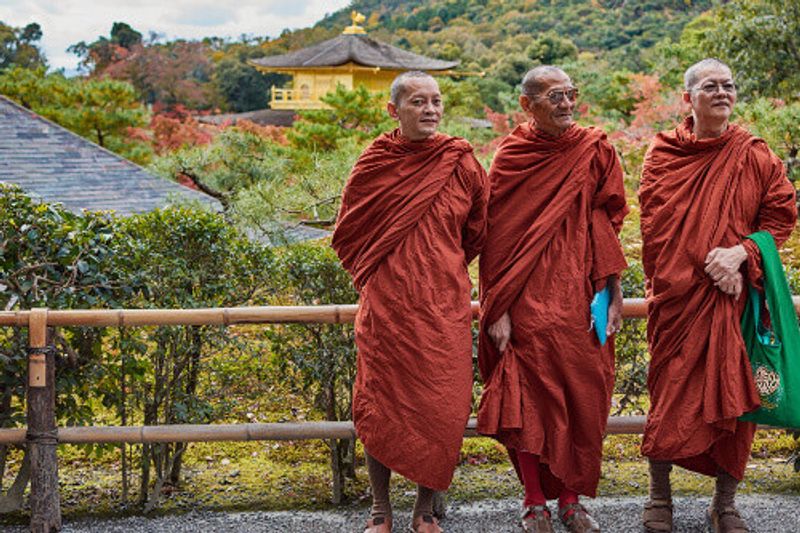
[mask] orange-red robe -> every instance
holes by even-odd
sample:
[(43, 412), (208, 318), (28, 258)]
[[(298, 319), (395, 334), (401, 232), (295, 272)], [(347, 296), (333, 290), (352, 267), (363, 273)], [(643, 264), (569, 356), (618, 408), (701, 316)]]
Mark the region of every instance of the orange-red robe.
[(384, 465), (417, 483), (436, 490), (444, 490), (449, 486), (459, 455), (464, 430), (470, 411), (472, 387), (471, 285), (466, 266), (481, 250), (485, 235), (488, 190), (485, 173), (465, 140), (440, 134), (419, 142), (410, 142), (396, 130), (375, 140), (358, 159), (347, 184), (332, 244), (360, 293), (360, 306), (356, 317), (357, 373), (354, 389), (353, 417), (356, 431), (368, 452)]
[(781, 161), (771, 152), (765, 143), (734, 124), (718, 139), (694, 139), (691, 116), (675, 130), (658, 134), (646, 156), (640, 188), (641, 224), (648, 303), (648, 339), (651, 357), (648, 380), (651, 404), (642, 446), (643, 454), (655, 460), (670, 461), (704, 474), (715, 476), (720, 469), (741, 480), (750, 453), (755, 424), (737, 421), (737, 417), (760, 406), (739, 323), (746, 299), (746, 289), (738, 301), (720, 291), (704, 271), (706, 255), (716, 247), (730, 247), (743, 243), (749, 255), (744, 272), (749, 282), (757, 284), (761, 274), (758, 248), (744, 237), (758, 230), (770, 231), (779, 247), (790, 235), (797, 216), (794, 188), (786, 177)]
[[(495, 437), (508, 448), (513, 461), (517, 450), (539, 455), (546, 496), (555, 497), (563, 486), (582, 494), (595, 495), (600, 473), (603, 440), (614, 382), (614, 338), (601, 347), (591, 326), (589, 306), (596, 290), (605, 286), (606, 279), (627, 267), (617, 235), (627, 210), (621, 168), (615, 152), (600, 129), (572, 126), (557, 139), (526, 124), (516, 128), (500, 145), (489, 174), (491, 189), (487, 241), (480, 260), (481, 300), (481, 324), (479, 363), (484, 389), (478, 416), (478, 432)], [(508, 310), (512, 324), (511, 341), (501, 355), (486, 330)]]

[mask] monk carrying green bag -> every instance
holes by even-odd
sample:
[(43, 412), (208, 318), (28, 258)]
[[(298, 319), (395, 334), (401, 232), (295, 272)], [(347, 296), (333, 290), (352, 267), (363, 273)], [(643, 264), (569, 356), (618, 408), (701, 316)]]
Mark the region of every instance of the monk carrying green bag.
[(772, 329), (766, 327), (761, 319), (764, 299), (758, 290), (750, 286), (748, 299), (741, 323), (742, 334), (750, 360), (755, 381), (762, 407), (739, 418), (743, 420), (780, 427), (800, 428), (800, 329), (790, 291), (776, 246), (770, 233), (762, 230), (747, 237), (756, 243), (761, 253), (764, 278), (764, 289)]

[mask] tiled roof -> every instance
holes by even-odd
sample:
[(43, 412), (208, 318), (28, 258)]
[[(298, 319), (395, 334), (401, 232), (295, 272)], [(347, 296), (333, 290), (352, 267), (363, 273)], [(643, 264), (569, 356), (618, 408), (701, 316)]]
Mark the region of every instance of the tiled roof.
[(344, 65), (350, 62), (369, 67), (378, 67), (386, 69), (435, 71), (455, 68), (460, 62), (440, 60), (412, 53), (370, 38), (365, 35), (344, 34), (313, 46), (281, 55), (250, 60), (253, 65), (271, 68), (301, 68)]
[(168, 204), (174, 198), (203, 201), (219, 209), (219, 202), (204, 194), (148, 173), (141, 167), (83, 138), (0, 95), (0, 182), (14, 183), (30, 194), (49, 202), (59, 202), (72, 211), (79, 212), (84, 209), (95, 211), (112, 210), (122, 215), (148, 211)]

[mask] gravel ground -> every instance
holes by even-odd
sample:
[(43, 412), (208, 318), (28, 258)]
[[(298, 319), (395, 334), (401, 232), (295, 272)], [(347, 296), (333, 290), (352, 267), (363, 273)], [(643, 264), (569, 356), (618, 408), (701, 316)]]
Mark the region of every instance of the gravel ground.
[[(112, 520), (79, 520), (64, 524), (64, 533), (102, 532), (107, 533), (145, 532), (149, 533), (270, 532), (294, 532), (311, 533), (360, 532), (366, 516), (366, 511), (347, 510), (339, 512), (252, 512), (230, 513), (192, 512), (187, 514), (153, 518), (135, 517)], [(449, 505), (447, 519), (441, 524), (448, 533), (483, 533), (520, 532), (517, 523), (520, 503), (516, 500), (486, 500), (474, 503)], [(738, 498), (738, 505), (754, 533), (777, 533), (800, 532), (800, 496), (745, 495)], [(635, 498), (601, 498), (586, 501), (586, 506), (598, 519), (605, 533), (641, 532), (640, 515), (644, 498)], [(704, 512), (709, 502), (708, 498), (677, 498), (675, 502), (675, 532), (705, 532)], [(394, 531), (405, 531), (410, 518), (408, 511), (396, 513)], [(24, 527), (7, 527), (3, 530), (12, 533), (27, 531)], [(555, 530), (560, 533), (566, 531), (557, 523)]]

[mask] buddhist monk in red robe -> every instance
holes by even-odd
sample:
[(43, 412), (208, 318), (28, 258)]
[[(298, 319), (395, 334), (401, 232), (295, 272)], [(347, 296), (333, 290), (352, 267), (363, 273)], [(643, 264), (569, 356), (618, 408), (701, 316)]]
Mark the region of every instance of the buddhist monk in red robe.
[(736, 420), (739, 416), (760, 406), (739, 323), (747, 299), (742, 295), (745, 282), (758, 286), (761, 274), (759, 249), (746, 236), (761, 229), (771, 233), (779, 247), (789, 236), (796, 221), (795, 192), (784, 171), (782, 163), (763, 141), (728, 121), (738, 95), (730, 68), (715, 59), (706, 59), (690, 67), (685, 74), (683, 99), (691, 106), (692, 114), (674, 130), (658, 134), (646, 155), (639, 193), (648, 307), (648, 339), (651, 358), (648, 381), (651, 404), (642, 446), (643, 454), (650, 458), (650, 501), (645, 505), (644, 524), (646, 532), (672, 531), (672, 507), (669, 474), (673, 463), (716, 478), (716, 488), (708, 516), (713, 531), (738, 532), (750, 531), (733, 504), (737, 485), (743, 477), (755, 429), (754, 424)]
[(614, 382), (614, 338), (601, 345), (591, 323), (590, 304), (596, 292), (609, 285), (611, 296), (607, 334), (614, 335), (621, 323), (622, 294), (618, 276), (626, 266), (618, 235), (627, 209), (621, 168), (616, 153), (601, 130), (577, 126), (572, 117), (578, 92), (567, 75), (556, 67), (544, 66), (533, 69), (524, 77), (520, 104), (532, 120), (516, 128), (499, 146), (489, 174), (491, 187), (487, 241), (480, 260), (481, 322), (479, 365), (484, 387), (478, 415), (478, 432), (496, 438), (506, 446), (524, 485), (525, 495), (522, 524), (525, 531), (552, 532), (552, 522), (545, 498), (559, 498), (559, 515), (569, 531), (600, 531), (597, 523), (578, 502), (578, 494), (594, 496), (599, 480), (603, 440)]
[(374, 507), (366, 531), (370, 533), (390, 533), (392, 522), (388, 483), (392, 470), (419, 484), (411, 529), (426, 533), (442, 531), (432, 513), (432, 492), (448, 489), (458, 460), (464, 431), (471, 408), (472, 383), (471, 286), (467, 266), (484, 245), (488, 191), (485, 173), (465, 140), (436, 132), (443, 113), (442, 97), (435, 79), (420, 71), (401, 74), (393, 83), (388, 111), (399, 123), (399, 128), (378, 138), (360, 155), (346, 186), (332, 244), (360, 294), (360, 306), (356, 317), (357, 373), (354, 389), (353, 418), (357, 434), (365, 446)]

